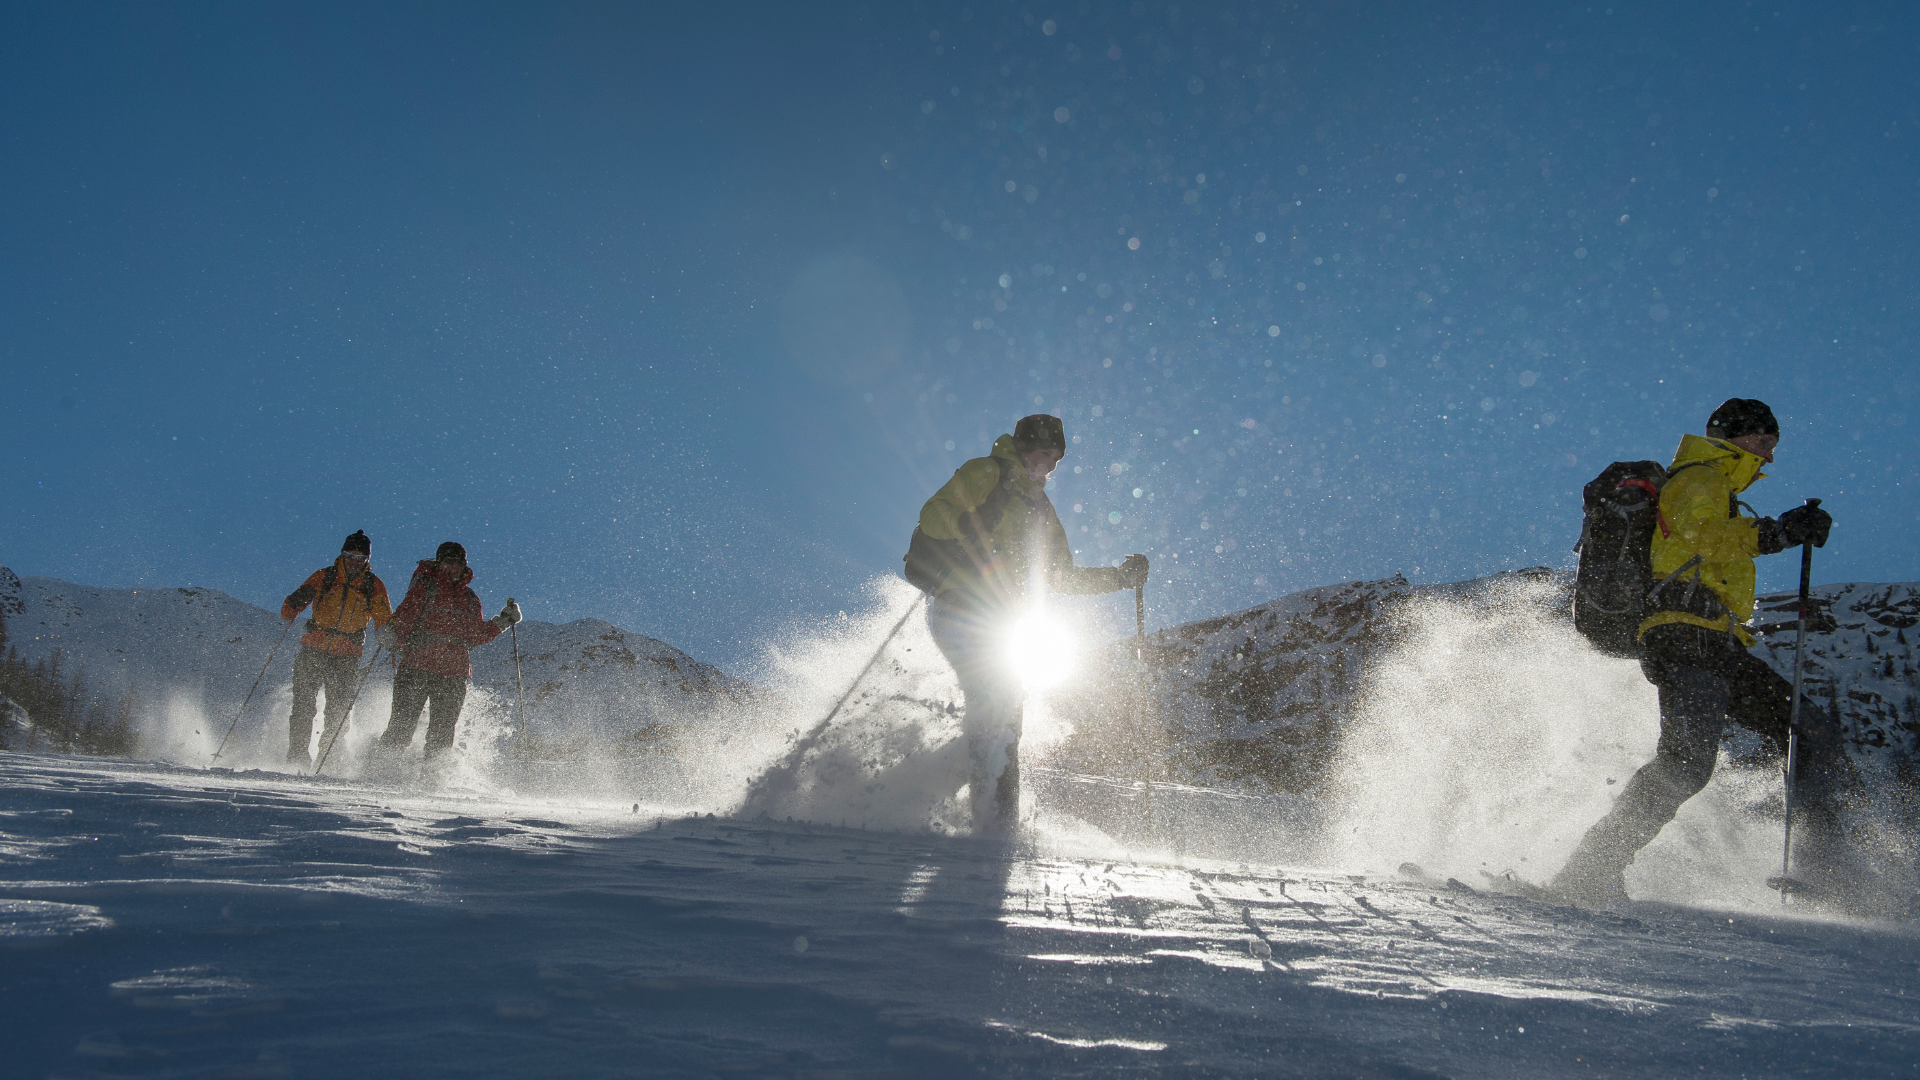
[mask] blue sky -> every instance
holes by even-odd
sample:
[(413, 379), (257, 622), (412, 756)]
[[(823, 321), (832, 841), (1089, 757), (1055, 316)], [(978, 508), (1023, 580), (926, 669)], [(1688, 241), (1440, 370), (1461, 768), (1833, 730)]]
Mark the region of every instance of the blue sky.
[[(1913, 16), (1901, 5), (1234, 5), (1227, 4), (822, 6), (10, 5), (0, 10), (0, 359), (8, 392), (0, 398), (0, 559), (17, 571), (110, 586), (198, 584), (271, 605), (362, 527), (389, 582), (448, 537), (467, 544), (485, 602), (519, 596), (532, 618), (603, 617), (726, 665), (749, 657), (772, 627), (858, 604), (863, 582), (895, 572), (921, 500), (1022, 413), (1058, 410), (1077, 441), (1051, 488), (1085, 563), (1149, 552), (1154, 623), (1232, 611), (1302, 587), (1399, 573), (1427, 582), (1571, 559), (1580, 485), (1613, 458), (1665, 457), (1727, 395), (1768, 399), (1784, 423), (1780, 462), (1750, 499), (1765, 514), (1819, 494), (1838, 520), (1818, 580), (1909, 580), (1918, 465), (1911, 440), (1920, 102)], [(1762, 586), (1790, 586), (1793, 559), (1763, 561)]]

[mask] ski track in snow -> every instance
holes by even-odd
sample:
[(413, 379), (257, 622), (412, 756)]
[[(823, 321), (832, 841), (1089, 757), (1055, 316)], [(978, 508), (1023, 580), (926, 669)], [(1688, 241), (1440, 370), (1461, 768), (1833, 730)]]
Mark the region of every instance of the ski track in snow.
[(796, 823), (662, 816), (661, 809), (376, 788), (338, 781), (0, 753), (0, 1005), (9, 1019), (6, 1076), (1103, 1076), (1117, 1074), (1304, 1076), (1913, 1076), (1920, 1056), (1920, 1020), (1907, 992), (1920, 952), (1906, 929), (1639, 903), (1623, 916), (1409, 882), (1271, 865), (1078, 852), (1048, 831), (1017, 845)]

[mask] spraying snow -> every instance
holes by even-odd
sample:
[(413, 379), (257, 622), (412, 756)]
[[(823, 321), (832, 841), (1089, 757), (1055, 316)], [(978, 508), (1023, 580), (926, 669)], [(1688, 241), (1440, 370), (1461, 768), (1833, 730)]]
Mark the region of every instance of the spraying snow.
[[(1341, 865), (1389, 871), (1405, 860), (1479, 886), (1492, 874), (1543, 883), (1557, 871), (1590, 825), (1604, 815), (1628, 778), (1652, 756), (1659, 734), (1657, 694), (1634, 662), (1605, 657), (1592, 650), (1561, 612), (1564, 590), (1552, 580), (1509, 576), (1454, 595), (1410, 596), (1397, 612), (1396, 646), (1384, 652), (1370, 669), (1356, 719), (1336, 759), (1334, 787), (1338, 823), (1330, 830), (1328, 858)], [(1740, 766), (1725, 752), (1712, 782), (1642, 854), (1627, 876), (1636, 897), (1717, 903), (1779, 902), (1763, 883), (1778, 868), (1780, 783), (1777, 767)], [(1754, 756), (1751, 737), (1734, 740), (1735, 759)]]

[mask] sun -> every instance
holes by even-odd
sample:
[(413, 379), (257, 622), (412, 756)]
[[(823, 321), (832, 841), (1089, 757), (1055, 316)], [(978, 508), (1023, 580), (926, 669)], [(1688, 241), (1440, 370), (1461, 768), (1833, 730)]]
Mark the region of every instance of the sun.
[(1077, 662), (1077, 649), (1072, 636), (1060, 622), (1043, 613), (1036, 612), (1025, 615), (1012, 625), (1006, 637), (1004, 656), (1027, 688), (1033, 690), (1048, 688), (1059, 684), (1072, 674)]

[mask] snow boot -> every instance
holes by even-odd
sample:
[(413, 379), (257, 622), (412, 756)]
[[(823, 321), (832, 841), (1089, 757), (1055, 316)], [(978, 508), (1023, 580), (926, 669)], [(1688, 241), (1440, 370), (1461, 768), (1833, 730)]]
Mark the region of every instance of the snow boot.
[(1623, 871), (1618, 868), (1570, 861), (1545, 888), (1545, 894), (1556, 901), (1588, 908), (1621, 908), (1631, 900), (1625, 891)]

